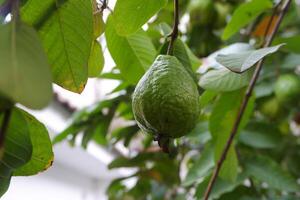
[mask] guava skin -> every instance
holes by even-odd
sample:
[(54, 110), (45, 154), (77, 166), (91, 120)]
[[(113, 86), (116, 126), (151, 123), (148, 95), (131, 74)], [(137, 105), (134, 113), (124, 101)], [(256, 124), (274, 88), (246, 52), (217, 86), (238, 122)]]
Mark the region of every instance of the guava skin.
[(132, 97), (133, 112), (139, 127), (145, 132), (156, 136), (170, 138), (177, 138), (185, 135), (193, 129), (196, 125), (200, 110), (199, 103), (199, 95), (197, 86), (193, 79), (179, 61), (175, 57), (167, 55), (159, 55), (153, 64), (140, 80), (136, 87)]
[(276, 97), (282, 105), (283, 104), (287, 104), (291, 103), (291, 104), (300, 102), (300, 77), (294, 74), (284, 74), (279, 77), (275, 84), (275, 93)]

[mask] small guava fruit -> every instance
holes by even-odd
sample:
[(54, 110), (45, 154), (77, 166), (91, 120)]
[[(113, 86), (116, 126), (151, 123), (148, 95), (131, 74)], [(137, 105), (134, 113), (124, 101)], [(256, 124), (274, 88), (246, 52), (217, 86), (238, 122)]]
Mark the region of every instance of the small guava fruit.
[(272, 98), (266, 99), (262, 104), (260, 107), (260, 109), (261, 113), (268, 117), (273, 119), (274, 118), (278, 117), (280, 115), (281, 109), (282, 108), (279, 103), (277, 99), (278, 98), (273, 97)]
[(147, 72), (146, 72), (137, 85), (133, 94), (132, 103), (134, 116), (140, 128), (145, 132), (151, 134), (156, 137), (177, 138), (185, 135), (191, 131), (196, 125), (200, 109), (199, 104), (199, 95), (197, 85), (193, 79), (176, 57), (167, 55), (159, 55)]
[(300, 77), (294, 74), (284, 74), (279, 77), (275, 84), (275, 94), (280, 103), (285, 104), (292, 104), (296, 102), (300, 102)]

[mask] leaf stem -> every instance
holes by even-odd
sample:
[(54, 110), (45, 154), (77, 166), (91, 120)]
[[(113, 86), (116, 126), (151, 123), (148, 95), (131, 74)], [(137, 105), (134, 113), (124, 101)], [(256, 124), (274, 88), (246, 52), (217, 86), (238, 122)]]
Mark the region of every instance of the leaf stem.
[(171, 37), (168, 48), (167, 53), (167, 55), (172, 55), (172, 52), (175, 40), (177, 39), (179, 31), (178, 32), (179, 20), (179, 4), (178, 0), (174, 0), (174, 23), (172, 31), (169, 36), (170, 37)]
[(2, 122), (2, 124), (0, 130), (0, 148), (1, 150), (4, 145), (4, 141), (5, 141), (6, 134), (8, 127), (11, 115), (12, 110), (10, 109), (8, 109), (4, 111), (4, 116)]
[[(253, 75), (247, 90), (244, 97), (236, 119), (234, 124), (230, 135), (228, 139), (225, 147), (222, 153), (220, 158), (217, 163), (217, 165), (214, 170), (213, 174), (206, 189), (204, 197), (205, 200), (208, 200), (210, 194), (212, 190), (217, 178), (223, 163), (225, 160), (234, 138), (237, 132), (238, 128), (243, 116), (245, 110), (247, 106), (257, 80), (263, 64), (264, 58), (258, 62), (256, 66), (255, 71)], [(278, 30), (282, 20), (286, 13), (288, 9), (291, 2), (291, 0), (285, 0), (283, 6), (282, 6), (278, 16), (278, 20), (276, 22), (275, 26), (271, 32), (267, 30), (272, 28), (271, 24), (273, 20), (270, 20), (265, 36), (265, 42), (264, 47), (269, 47), (273, 41), (274, 37)], [(274, 11), (276, 14), (277, 10), (277, 7), (275, 7)], [(271, 36), (267, 37), (269, 32)], [(274, 19), (274, 17), (271, 18)]]

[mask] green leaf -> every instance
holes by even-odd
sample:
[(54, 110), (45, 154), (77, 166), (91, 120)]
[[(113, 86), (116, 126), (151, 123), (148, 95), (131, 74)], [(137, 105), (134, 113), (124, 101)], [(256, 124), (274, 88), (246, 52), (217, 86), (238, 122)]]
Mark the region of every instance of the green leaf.
[(297, 36), (285, 37), (277, 38), (273, 43), (277, 44), (281, 43), (285, 43), (284, 49), (285, 49), (291, 52), (296, 53), (300, 53), (300, 35), (295, 35)]
[(186, 70), (191, 76), (195, 81), (197, 84), (198, 80), (194, 72), (193, 72), (191, 59), (190, 58), (191, 54), (189, 54), (188, 48), (184, 42), (181, 41), (183, 40), (177, 39), (174, 44), (173, 51), (174, 56), (180, 61), (185, 68)]
[(171, 162), (171, 159), (166, 154), (148, 153), (141, 153), (136, 156), (132, 158), (123, 157), (119, 157), (117, 158), (108, 165), (109, 170), (110, 169), (124, 167), (133, 167), (144, 166), (146, 163), (146, 161), (154, 161), (154, 160), (158, 162)]
[(142, 25), (143, 25), (154, 15), (163, 7), (167, 4), (168, 0), (153, 0), (149, 1), (139, 0), (118, 0), (116, 4), (114, 9), (113, 18), (115, 25), (117, 31), (119, 35), (129, 35), (134, 33), (140, 29)]
[(143, 30), (139, 30), (134, 34), (130, 36), (126, 37), (119, 36), (116, 32), (112, 19), (109, 16), (107, 23), (106, 31), (105, 34), (108, 48), (115, 62), (120, 70), (122, 75), (128, 82), (132, 84), (136, 84), (145, 72), (151, 65), (154, 60), (156, 55), (156, 51), (154, 46), (151, 41)]
[(210, 140), (211, 140), (211, 134), (209, 132), (209, 128), (208, 121), (202, 121), (204, 122), (199, 122), (191, 132), (187, 135), (186, 136), (189, 140), (191, 144), (195, 144), (196, 146), (200, 145), (204, 145), (205, 144)]
[(242, 88), (248, 85), (251, 79), (252, 75), (252, 70), (246, 71), (245, 73), (239, 74), (232, 72), (229, 70), (225, 68), (220, 68), (222, 69), (211, 70), (209, 71), (200, 78), (199, 85), (203, 88), (207, 90), (211, 90), (217, 92), (227, 92), (237, 90)]
[(259, 155), (253, 155), (253, 157), (247, 159), (245, 163), (245, 166), (248, 173), (257, 179), (268, 184), (269, 187), (283, 191), (292, 192), (296, 192), (300, 190), (300, 187), (296, 180), (287, 172), (282, 169), (278, 164), (271, 159), (267, 157)]
[[(219, 199), (219, 197), (223, 194), (233, 191), (237, 186), (241, 185), (246, 178), (247, 177), (245, 173), (241, 173), (243, 174), (239, 174), (237, 180), (234, 182), (229, 182), (220, 178), (217, 178), (217, 179), (211, 193), (210, 198), (211, 199)], [(202, 199), (203, 199), (205, 191), (209, 182), (209, 178), (211, 177), (207, 177), (204, 181), (197, 186), (195, 195), (199, 200)]]
[(62, 132), (60, 134), (56, 135), (52, 142), (54, 146), (56, 144), (57, 144), (61, 142), (67, 138), (68, 138), (68, 136), (75, 134), (81, 131), (82, 130), (82, 126), (79, 126), (75, 124), (73, 124), (68, 127)]
[(88, 0), (70, 0), (66, 1), (52, 0), (43, 1), (37, 0), (31, 0), (26, 3), (21, 12), (22, 19), (26, 22), (33, 25), (37, 28), (49, 61), (52, 71), (54, 82), (66, 89), (74, 92), (81, 93), (85, 86), (88, 76), (88, 63), (93, 37), (93, 15), (92, 2)]
[[(238, 91), (227, 93), (222, 94), (218, 101), (216, 103), (213, 109), (212, 114), (210, 118), (209, 125), (210, 132), (211, 132), (215, 150), (215, 154), (214, 156), (217, 163), (223, 151), (228, 139), (234, 124), (239, 108), (240, 108), (244, 92), (244, 90), (238, 90)], [(235, 180), (237, 174), (238, 162), (233, 144), (229, 151), (220, 173), (220, 175), (223, 179), (233, 181)], [(253, 110), (254, 106), (254, 98), (251, 98), (247, 107), (238, 131), (239, 132), (247, 123)]]
[(108, 73), (102, 73), (99, 77), (99, 78), (104, 79), (120, 80), (123, 80), (123, 78), (121, 74), (119, 73), (110, 72)]
[(37, 34), (34, 29), (19, 21), (12, 20), (9, 24), (0, 26), (0, 58), (1, 62), (0, 71), (0, 92), (12, 100), (30, 108), (36, 109), (40, 109), (46, 106), (50, 101), (52, 97), (52, 84), (50, 68), (47, 62), (47, 58), (42, 48)]
[(240, 142), (246, 145), (256, 148), (261, 148), (266, 149), (279, 147), (282, 140), (281, 134), (273, 125), (265, 123), (251, 123), (247, 126), (245, 130), (241, 132), (239, 139)]
[(24, 111), (22, 111), (23, 116), (26, 120), (28, 127), (32, 144), (33, 148), (32, 155), (30, 161), (23, 166), (14, 171), (14, 176), (27, 176), (34, 175), (40, 172), (47, 170), (52, 164), (54, 156), (53, 154), (51, 141), (47, 130), (45, 126), (35, 118), (29, 114)]
[(288, 54), (290, 55), (286, 56), (283, 62), (281, 67), (285, 69), (290, 69), (294, 70), (299, 64), (300, 54)]
[[(13, 109), (10, 119), (4, 144), (4, 148), (2, 152), (3, 153), (0, 159), (0, 197), (6, 192), (9, 186), (11, 177), (16, 169), (23, 166), (25, 164), (31, 159), (32, 151), (32, 145), (30, 137), (30, 133), (27, 122), (22, 113), (17, 109)], [(2, 121), (4, 116), (0, 116)]]
[(103, 69), (104, 65), (104, 58), (101, 45), (100, 45), (98, 41), (95, 40), (92, 45), (91, 53), (89, 58), (88, 65), (88, 71), (89, 77), (99, 77)]
[(253, 20), (259, 15), (268, 9), (272, 8), (272, 1), (268, 0), (252, 0), (252, 1), (245, 3), (241, 4), (235, 11), (230, 21), (226, 27), (223, 33), (222, 38), (223, 40), (227, 40), (242, 28)]
[(220, 54), (216, 57), (216, 61), (218, 62), (225, 67), (234, 72), (238, 73), (242, 73), (249, 69), (250, 68), (256, 63), (266, 56), (270, 54), (275, 53), (284, 44), (281, 44), (276, 46), (258, 49), (259, 50), (251, 50), (239, 53), (229, 54), (226, 55)]
[[(122, 139), (126, 139), (125, 140), (128, 145), (130, 141), (135, 135), (139, 130), (139, 127), (136, 125), (131, 125), (133, 126), (128, 126), (119, 128), (114, 130), (111, 134), (112, 141), (115, 143)], [(127, 146), (126, 144), (125, 146)]]
[(214, 167), (214, 153), (213, 149), (211, 145), (208, 145), (203, 151), (200, 156), (200, 160), (199, 158), (194, 165), (189, 170), (187, 175), (185, 179), (182, 184), (185, 186), (188, 186), (202, 179), (209, 174), (210, 174), (211, 169)]
[(218, 93), (213, 91), (207, 90), (200, 96), (200, 107), (203, 108), (209, 104), (218, 94)]

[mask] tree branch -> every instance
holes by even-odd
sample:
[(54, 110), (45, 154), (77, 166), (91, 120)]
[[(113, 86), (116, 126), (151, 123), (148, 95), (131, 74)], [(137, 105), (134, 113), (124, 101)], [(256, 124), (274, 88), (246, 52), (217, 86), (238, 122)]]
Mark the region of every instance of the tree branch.
[(8, 109), (4, 111), (4, 116), (2, 122), (2, 124), (0, 130), (0, 148), (1, 150), (4, 145), (5, 138), (9, 123), (11, 114), (11, 109)]
[(167, 52), (168, 55), (171, 55), (172, 53), (174, 43), (178, 36), (178, 31), (179, 33), (178, 29), (179, 21), (179, 5), (178, 0), (174, 0), (174, 22), (173, 29), (170, 35), (169, 36), (171, 37)]
[[(264, 59), (264, 58), (258, 62), (256, 66), (255, 71), (253, 75), (247, 90), (244, 97), (236, 119), (231, 132), (224, 149), (219, 160), (218, 161), (212, 176), (206, 189), (204, 199), (208, 200), (210, 194), (213, 188), (214, 184), (215, 183), (223, 163), (225, 160), (234, 138), (237, 132), (240, 123), (242, 119), (243, 115), (253, 91), (256, 82), (259, 76), (260, 71), (261, 71)], [(264, 47), (269, 47), (273, 41), (274, 37), (278, 30), (282, 20), (286, 13), (291, 2), (291, 0), (286, 0), (279, 13), (278, 19), (273, 30), (272, 29), (269, 38), (267, 34), (271, 31), (267, 29), (272, 28), (271, 24), (274, 18), (274, 16), (270, 21), (266, 31), (265, 38), (265, 42)], [(275, 14), (277, 9), (275, 7)]]

